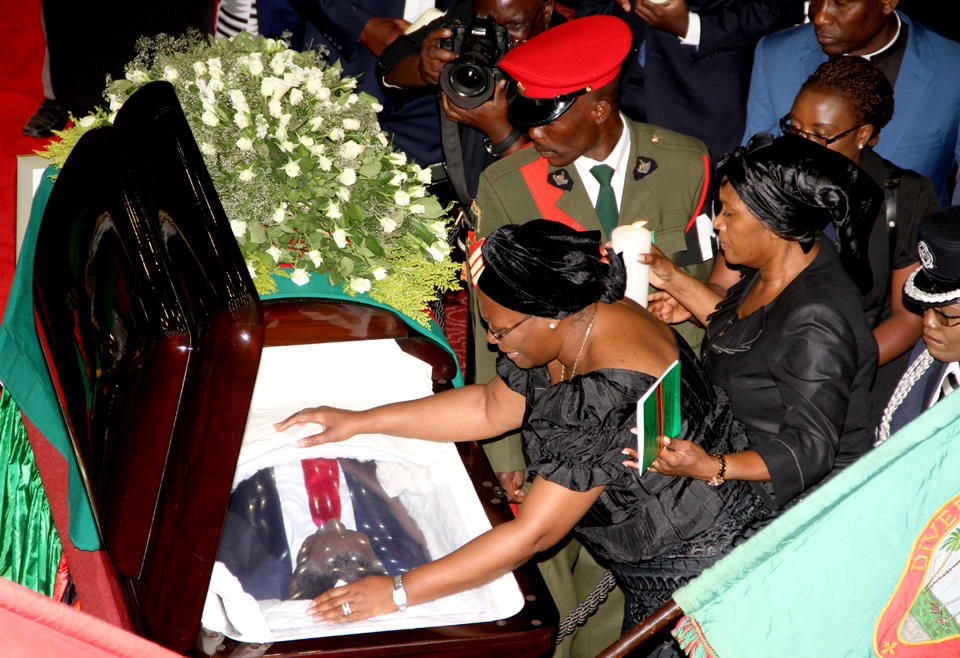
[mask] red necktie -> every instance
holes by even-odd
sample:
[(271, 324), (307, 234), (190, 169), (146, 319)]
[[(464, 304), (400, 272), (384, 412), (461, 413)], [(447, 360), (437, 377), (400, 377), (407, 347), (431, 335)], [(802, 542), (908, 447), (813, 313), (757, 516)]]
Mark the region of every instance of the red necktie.
[(304, 474), (306, 491), (308, 496), (308, 503), (313, 521), (319, 527), (332, 518), (339, 518), (341, 513), (341, 507), (339, 491), (339, 469), (336, 459), (315, 458), (301, 461)]

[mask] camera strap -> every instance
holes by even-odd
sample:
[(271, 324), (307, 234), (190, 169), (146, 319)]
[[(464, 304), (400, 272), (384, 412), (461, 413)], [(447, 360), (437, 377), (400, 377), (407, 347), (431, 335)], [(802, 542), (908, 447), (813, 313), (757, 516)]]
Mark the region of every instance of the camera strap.
[(441, 109), (440, 113), (441, 133), (441, 140), (447, 176), (460, 200), (465, 207), (469, 207), (471, 199), (468, 193), (465, 173), (463, 152), (461, 142), (459, 125), (450, 119)]

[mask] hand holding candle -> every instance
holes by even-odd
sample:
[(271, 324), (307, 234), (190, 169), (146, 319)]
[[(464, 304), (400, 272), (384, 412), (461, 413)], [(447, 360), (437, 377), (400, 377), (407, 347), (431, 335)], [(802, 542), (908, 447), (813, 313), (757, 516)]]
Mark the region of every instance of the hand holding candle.
[(649, 265), (639, 262), (636, 257), (642, 253), (650, 253), (652, 241), (652, 232), (645, 227), (646, 221), (639, 221), (629, 225), (616, 227), (611, 234), (611, 245), (614, 251), (623, 254), (627, 276), (625, 296), (646, 307), (649, 288)]

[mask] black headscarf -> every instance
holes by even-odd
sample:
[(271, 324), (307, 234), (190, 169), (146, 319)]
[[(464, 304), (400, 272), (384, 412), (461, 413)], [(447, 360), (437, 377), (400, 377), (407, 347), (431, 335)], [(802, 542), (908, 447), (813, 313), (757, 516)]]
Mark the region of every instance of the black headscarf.
[(786, 135), (775, 139), (768, 133), (759, 133), (751, 138), (746, 146), (735, 149), (720, 161), (718, 170), (753, 214), (768, 225), (776, 234), (786, 239), (798, 241), (805, 253), (813, 246), (817, 234), (833, 221), (837, 231), (841, 260), (846, 271), (862, 291), (868, 290), (873, 282), (867, 255), (867, 241), (882, 200), (882, 192), (866, 172), (845, 156), (797, 135)]
[(598, 231), (577, 231), (559, 222), (537, 219), (521, 225), (508, 225), (497, 229), (486, 238), (480, 249), (483, 261), (477, 284), (478, 288), (499, 304), (512, 310), (541, 317), (561, 318), (574, 314), (596, 301), (613, 302), (622, 298), (625, 291), (626, 275), (622, 256), (607, 248), (605, 261)]

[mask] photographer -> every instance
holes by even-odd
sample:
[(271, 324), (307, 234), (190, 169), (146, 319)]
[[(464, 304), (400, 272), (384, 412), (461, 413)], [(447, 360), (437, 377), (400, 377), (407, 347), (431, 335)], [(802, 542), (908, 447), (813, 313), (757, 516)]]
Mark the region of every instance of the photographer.
[[(449, 40), (444, 45), (452, 45), (454, 32), (446, 26), (458, 21), (469, 26), (474, 19), (485, 15), (504, 28), (509, 36), (509, 47), (521, 42), (565, 20), (554, 9), (554, 0), (457, 0), (445, 15), (411, 34), (400, 37), (384, 51), (377, 64), (378, 76), (387, 88), (407, 89), (437, 85), (444, 65), (457, 59), (459, 54), (438, 44), (442, 40)], [(503, 81), (499, 81), (491, 99), (472, 109), (463, 108), (452, 102), (445, 92), (441, 96), (441, 106), (447, 118), (461, 125), (460, 136), (463, 172), (466, 184), (466, 195), (471, 199), (475, 196), (480, 172), (495, 159), (515, 151), (527, 143), (526, 136), (515, 130), (507, 119), (507, 103)], [(459, 158), (445, 149), (448, 168)]]

